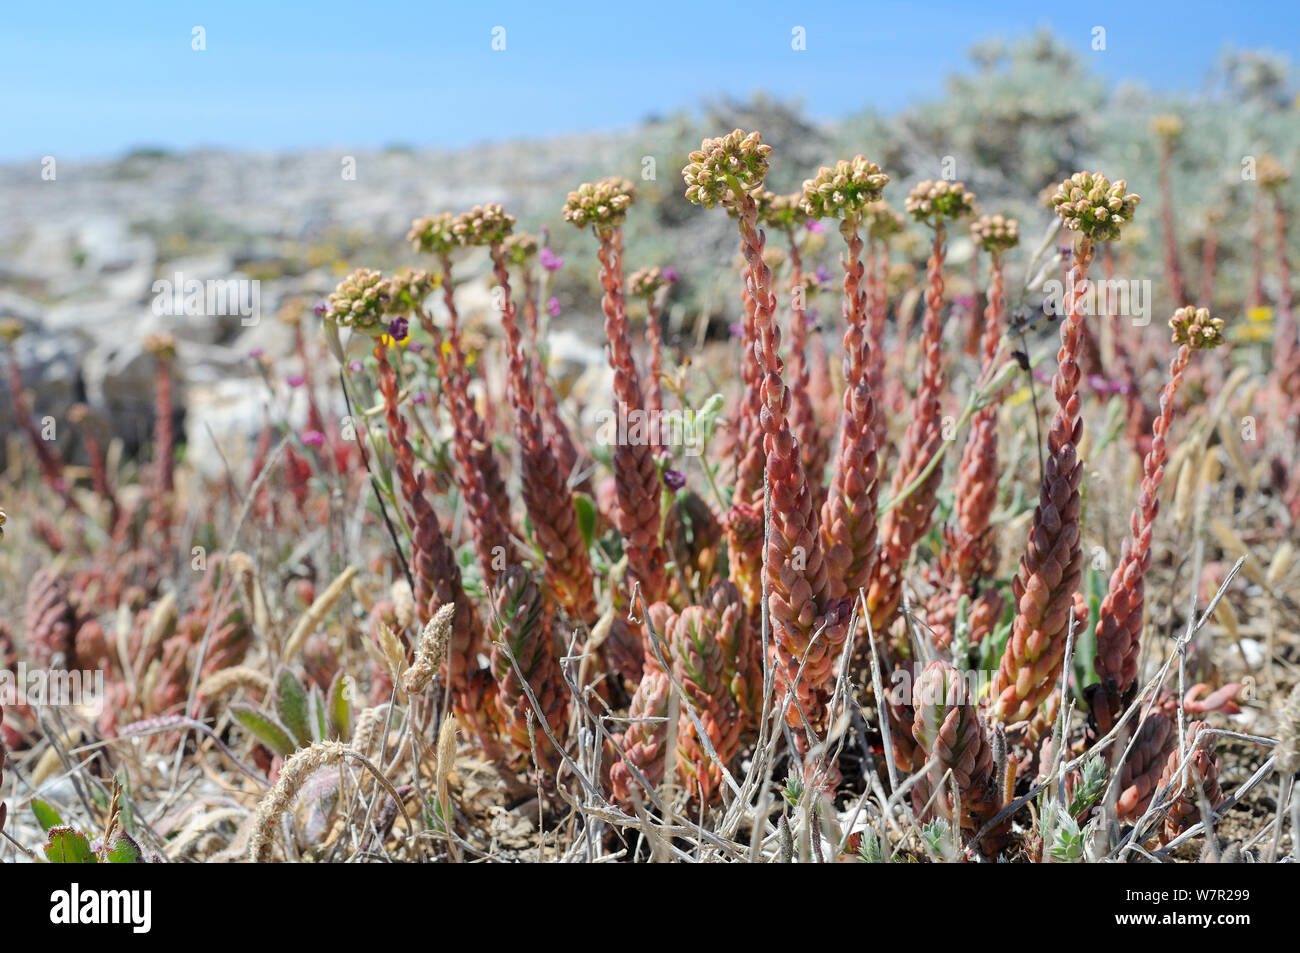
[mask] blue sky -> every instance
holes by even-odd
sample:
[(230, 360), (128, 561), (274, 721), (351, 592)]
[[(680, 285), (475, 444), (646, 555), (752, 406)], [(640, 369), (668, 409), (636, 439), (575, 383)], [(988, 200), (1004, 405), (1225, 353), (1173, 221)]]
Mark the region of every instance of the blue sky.
[[(782, 98), (801, 98), (813, 116), (834, 117), (873, 106), (887, 112), (942, 94), (945, 76), (965, 65), (965, 50), (977, 39), (1021, 36), (1042, 25), (1079, 50), (1099, 75), (1163, 90), (1197, 91), (1225, 46), (1273, 48), (1300, 64), (1300, 4), (1283, 0), (1271, 3), (1143, 2), (876, 3), (672, 2), (400, 2), (393, 0), (290, 2), (73, 2), (59, 7), (5, 0), (0, 10), (0, 158), (112, 156), (136, 146), (291, 149), (321, 146), (462, 145), (474, 142), (618, 128), (722, 94), (744, 95), (760, 88)], [(1091, 29), (1106, 27), (1107, 51), (1090, 51)], [(807, 50), (791, 50), (791, 30), (805, 28)], [(193, 26), (205, 29), (206, 51), (191, 49)], [(505, 27), (505, 51), (492, 50), (492, 29)]]

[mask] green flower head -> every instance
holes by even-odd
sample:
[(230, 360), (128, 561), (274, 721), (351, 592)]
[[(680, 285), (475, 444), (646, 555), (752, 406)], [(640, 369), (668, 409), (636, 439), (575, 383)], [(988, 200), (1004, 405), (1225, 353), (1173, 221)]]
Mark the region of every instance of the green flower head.
[(803, 193), (779, 195), (768, 190), (762, 189), (752, 193), (758, 205), (759, 219), (762, 224), (769, 228), (787, 231), (807, 222), (808, 216), (803, 206)]
[(1080, 232), (1093, 241), (1113, 241), (1119, 238), (1123, 227), (1132, 221), (1140, 196), (1126, 192), (1126, 181), (1122, 179), (1112, 183), (1101, 173), (1078, 172), (1060, 184), (1052, 198), (1052, 203), (1067, 230)]
[(918, 222), (933, 227), (974, 213), (975, 195), (959, 182), (925, 180), (917, 184), (909, 194), (905, 204), (906, 211)]
[(509, 263), (517, 266), (525, 264), (539, 252), (539, 243), (536, 237), (528, 233), (518, 232), (509, 236), (502, 245)]
[(720, 203), (729, 206), (738, 205), (742, 200), (742, 193), (751, 193), (761, 188), (768, 170), (771, 147), (762, 143), (761, 134), (757, 132), (747, 133), (737, 129), (725, 136), (703, 140), (701, 148), (691, 153), (682, 173), (686, 187), (686, 199), (709, 209)]
[(640, 268), (628, 277), (628, 288), (629, 294), (635, 297), (651, 298), (663, 287), (671, 282), (660, 267)]
[(1016, 246), (1019, 241), (1018, 221), (998, 214), (993, 216), (985, 215), (979, 216), (971, 225), (971, 236), (976, 245), (988, 252), (996, 254)]
[(839, 160), (834, 167), (822, 167), (814, 178), (805, 181), (803, 187), (803, 206), (810, 218), (860, 219), (872, 203), (880, 200), (883, 187), (889, 182), (889, 177), (883, 173), (878, 165), (859, 155), (850, 160)]
[(599, 232), (604, 232), (621, 226), (626, 218), (627, 211), (635, 199), (635, 191), (630, 181), (621, 177), (608, 177), (596, 183), (585, 183), (576, 190), (570, 192), (563, 208), (563, 218), (579, 228), (593, 227)]
[(453, 230), (455, 219), (451, 212), (444, 212), (434, 216), (427, 216), (414, 220), (411, 228), (407, 235), (407, 240), (417, 252), (440, 255), (448, 253), (460, 244)]
[(328, 299), (324, 316), (344, 327), (349, 327), (361, 332), (370, 333), (383, 327), (388, 310), (390, 287), (379, 271), (370, 269), (358, 269), (342, 280)]
[(863, 221), (867, 226), (870, 237), (876, 240), (883, 240), (902, 232), (906, 226), (906, 218), (882, 199), (868, 204), (864, 210)]
[(1208, 309), (1188, 306), (1175, 311), (1169, 322), (1172, 333), (1173, 344), (1185, 345), (1194, 350), (1205, 350), (1212, 349), (1223, 343), (1223, 320), (1211, 316)]
[(500, 204), (491, 203), (482, 206), (478, 206), (456, 217), (452, 225), (452, 231), (459, 243), (468, 246), (496, 246), (504, 242), (511, 235), (515, 222), (514, 216), (508, 214)]
[(1271, 191), (1279, 189), (1289, 181), (1290, 173), (1274, 156), (1266, 154), (1260, 157), (1257, 162), (1256, 171), (1257, 182), (1261, 187)]
[(421, 306), (431, 293), (440, 286), (441, 282), (439, 277), (425, 270), (408, 268), (400, 270), (387, 280), (386, 309), (388, 314), (396, 316), (409, 314)]
[(1150, 124), (1150, 129), (1158, 138), (1172, 142), (1181, 136), (1184, 128), (1184, 124), (1179, 116), (1172, 114), (1162, 114), (1153, 118)]

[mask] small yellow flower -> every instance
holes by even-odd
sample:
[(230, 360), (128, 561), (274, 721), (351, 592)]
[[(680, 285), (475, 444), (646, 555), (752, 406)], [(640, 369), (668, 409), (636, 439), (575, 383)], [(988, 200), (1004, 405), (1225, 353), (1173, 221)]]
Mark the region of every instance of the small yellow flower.
[(452, 352), (451, 346), (449, 342), (443, 341), (441, 345), (441, 351), (444, 356), (450, 356)]
[(348, 263), (340, 259), (334, 261), (331, 265), (331, 270), (334, 275), (341, 275), (347, 273), (349, 269)]
[(1273, 320), (1273, 309), (1268, 306), (1256, 306), (1247, 310), (1247, 318), (1251, 323), (1262, 324), (1270, 324)]
[(1012, 406), (1018, 406), (1028, 401), (1031, 395), (1028, 387), (1024, 387), (1007, 398), (1007, 403)]
[(1245, 343), (1270, 341), (1273, 336), (1272, 327), (1262, 324), (1247, 324), (1236, 327), (1234, 337), (1236, 341)]

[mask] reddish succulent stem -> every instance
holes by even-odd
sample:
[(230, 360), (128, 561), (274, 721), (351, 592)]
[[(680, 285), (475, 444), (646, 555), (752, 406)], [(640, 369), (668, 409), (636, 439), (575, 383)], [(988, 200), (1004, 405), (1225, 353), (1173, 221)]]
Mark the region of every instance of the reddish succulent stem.
[[(940, 397), (942, 390), (942, 327), (941, 318), (944, 295), (943, 269), (946, 228), (940, 223), (936, 226), (928, 265), (922, 338), (922, 376), (913, 406), (912, 420), (908, 427), (891, 486), (891, 497), (896, 498), (916, 481), (943, 444)], [(914, 490), (886, 514), (881, 526), (881, 550), (867, 599), (875, 632), (884, 632), (892, 621), (901, 597), (903, 570), (917, 542), (929, 529), (943, 468), (936, 466)]]
[(1207, 228), (1202, 247), (1200, 302), (1204, 307), (1212, 307), (1212, 300), (1216, 274), (1217, 263), (1218, 229), (1214, 223), (1210, 223)]
[[(766, 479), (772, 524), (767, 528), (763, 567), (768, 586), (770, 611), (774, 622), (777, 661), (783, 671), (776, 684), (785, 693), (796, 690), (800, 705), (789, 708), (789, 723), (801, 739), (804, 717), (816, 725), (824, 713), (825, 700), (834, 676), (833, 668), (847, 631), (833, 624), (814, 642), (812, 637), (824, 614), (827, 575), (809, 489), (796, 442), (787, 420), (792, 398), (781, 377), (784, 369), (780, 354), (780, 332), (773, 317), (775, 307), (771, 272), (763, 260), (765, 237), (759, 229), (756, 201), (740, 187), (732, 191), (741, 196), (737, 211), (747, 269), (748, 293), (753, 303), (754, 355), (761, 372), (759, 425), (762, 429)], [(796, 678), (801, 663), (805, 666), (800, 680)]]
[(560, 603), (572, 618), (588, 623), (595, 622), (596, 609), (592, 586), (592, 568), (566, 479), (545, 439), (536, 410), (529, 379), (529, 366), (511, 298), (508, 272), (500, 246), (491, 246), (495, 275), (503, 294), (501, 313), (508, 367), (507, 394), (514, 411), (514, 430), (520, 453), (521, 494), (533, 528), (535, 540), (543, 555), (546, 581)]
[(1086, 274), (1093, 257), (1093, 243), (1085, 237), (1079, 239), (1073, 260), (1061, 328), (1061, 344), (1053, 386), (1057, 404), (1048, 439), (1048, 456), (1029, 540), (1012, 590), (1018, 607), (1011, 635), (992, 685), (993, 716), (1008, 723), (1028, 719), (1055, 687), (1063, 660), (1074, 595), (1082, 573), (1079, 532), (1081, 464), (1076, 455), (1081, 432), (1078, 360)]
[(1263, 283), (1264, 263), (1264, 236), (1266, 228), (1265, 215), (1262, 198), (1257, 197), (1252, 209), (1252, 278), (1248, 300), (1248, 307), (1255, 308), (1262, 306), (1265, 300)]
[(458, 399), (465, 416), (458, 423), (466, 429), (471, 439), (477, 467), (482, 474), (484, 489), (497, 512), (499, 520), (507, 529), (512, 525), (509, 498), (499, 462), (489, 437), (487, 428), (469, 396), (470, 377), (463, 348), (458, 312), (455, 301), (450, 253), (443, 253), (440, 258), (443, 300), (448, 316), (445, 345), (449, 352), (451, 374), (443, 379), (443, 386)]
[[(661, 493), (653, 448), (648, 440), (629, 439), (616, 441), (613, 457), (618, 504), (614, 519), (623, 538), (631, 574), (640, 581), (646, 600), (653, 602), (663, 597), (667, 584), (664, 553), (659, 541)], [(625, 308), (621, 229), (611, 228), (598, 232), (602, 301), (613, 381), (615, 408), (621, 419), (632, 421), (644, 414), (641, 386), (632, 352)]]
[(119, 504), (108, 478), (103, 451), (91, 427), (86, 424), (81, 431), (92, 472), (92, 484), (97, 494), (109, 504), (109, 527), (116, 527), (120, 511)]
[(1290, 268), (1287, 253), (1286, 215), (1280, 190), (1274, 194), (1275, 251), (1277, 260), (1279, 291), (1276, 328), (1275, 365), (1290, 373), (1293, 357), (1297, 347), (1296, 326), (1293, 318)]
[(879, 482), (875, 424), (876, 411), (869, 379), (872, 353), (868, 341), (868, 300), (862, 284), (864, 269), (861, 258), (863, 243), (854, 220), (846, 220), (840, 227), (848, 250), (841, 258), (844, 271), (842, 308), (846, 325), (843, 342), (845, 354), (843, 365), (846, 387), (843, 402), (841, 438), (829, 492), (821, 511), (821, 533), (828, 571), (826, 598), (855, 597), (859, 589), (868, 585), (877, 554), (876, 517)]
[[(560, 413), (559, 404), (543, 364), (539, 330), (536, 285), (529, 271), (525, 268), (523, 278), (525, 293), (524, 312), (529, 331), (530, 344), (533, 356), (532, 369), (537, 396), (540, 406), (540, 413), (549, 446), (562, 472), (571, 480), (580, 466), (581, 457), (572, 440), (569, 430)], [(589, 480), (583, 480), (576, 488), (590, 492)]]
[(470, 516), (470, 522), (476, 553), (485, 581), (490, 585), (494, 583), (499, 573), (514, 562), (509, 528), (504, 524), (487, 491), (468, 423), (473, 411), (464, 392), (457, 386), (447, 349), (443, 348), (437, 329), (428, 315), (421, 310), (416, 313), (433, 340), (439, 376), (447, 390), (452, 420), (452, 450), (457, 462), (456, 479)]
[(789, 285), (791, 296), (791, 323), (790, 372), (791, 379), (793, 430), (800, 445), (802, 461), (810, 484), (813, 488), (815, 509), (819, 509), (825, 495), (822, 484), (827, 454), (827, 443), (822, 438), (816, 415), (810, 390), (810, 372), (807, 355), (808, 337), (805, 296), (806, 292), (800, 248), (794, 230), (787, 231), (790, 252), (791, 274)]
[(26, 434), (36, 456), (41, 476), (48, 486), (60, 495), (68, 507), (76, 508), (64, 480), (62, 462), (43, 438), (29, 415), (23, 393), (24, 387), (15, 347), (10, 343), (8, 350), (10, 391), (16, 425)]
[[(869, 381), (872, 394), (878, 397), (884, 393), (884, 342), (888, 305), (888, 275), (890, 264), (890, 249), (887, 241), (879, 241), (871, 258), (876, 273), (870, 287), (868, 341), (870, 348)], [(877, 413), (874, 419), (874, 430), (878, 453), (883, 452), (887, 435), (887, 422), (885, 413)], [(900, 340), (899, 348), (905, 347), (905, 341)]]
[(1171, 360), (1168, 379), (1160, 393), (1160, 412), (1153, 422), (1151, 447), (1145, 456), (1138, 503), (1130, 517), (1130, 536), (1124, 543), (1120, 558), (1111, 576), (1107, 594), (1101, 604), (1096, 628), (1097, 650), (1095, 666), (1105, 691), (1094, 699), (1094, 715), (1104, 734), (1121, 711), (1124, 699), (1135, 684), (1144, 610), (1144, 575), (1150, 563), (1150, 551), (1154, 522), (1159, 509), (1158, 496), (1167, 456), (1167, 433), (1173, 417), (1175, 399), (1181, 387), (1191, 352), (1187, 345), (1181, 345)]

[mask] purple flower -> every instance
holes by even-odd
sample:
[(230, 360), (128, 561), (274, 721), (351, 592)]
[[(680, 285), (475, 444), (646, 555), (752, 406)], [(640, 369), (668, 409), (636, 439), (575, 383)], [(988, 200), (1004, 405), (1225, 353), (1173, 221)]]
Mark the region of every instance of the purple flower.
[(825, 266), (819, 266), (816, 270), (815, 275), (815, 279), (818, 284), (824, 286), (828, 285), (831, 279), (831, 275), (829, 269)]
[(679, 279), (679, 275), (674, 268), (670, 267), (663, 268), (661, 273), (664, 280), (670, 283), (676, 283)]
[(286, 376), (285, 381), (292, 388), (296, 388), (301, 387), (304, 383), (305, 379), (303, 375), (295, 373), (291, 373)]
[(741, 337), (743, 334), (743, 325), (738, 322), (734, 322), (729, 325), (729, 332), (732, 337)]
[(560, 304), (557, 297), (550, 297), (546, 303), (546, 311), (549, 316), (556, 317), (561, 313)]
[(686, 483), (686, 477), (679, 471), (671, 469), (665, 469), (663, 473), (663, 481), (668, 488), (675, 491), (683, 488)]
[(265, 353), (263, 348), (258, 347), (251, 350), (248, 353), (249, 358), (255, 361), (260, 361), (263, 357)]
[(423, 349), (423, 343), (418, 341), (411, 341), (408, 345), (409, 350), (414, 353), (421, 353)]
[(324, 434), (317, 430), (312, 429), (304, 432), (301, 438), (303, 444), (312, 447), (318, 447), (323, 445), (325, 440)]
[(350, 373), (359, 373), (362, 369), (362, 365), (360, 361), (355, 359), (350, 361), (348, 366)]
[(563, 266), (564, 260), (561, 256), (556, 255), (550, 248), (543, 246), (539, 253), (539, 261), (544, 269), (552, 273), (556, 272)]
[(399, 342), (403, 341), (407, 338), (409, 331), (409, 323), (406, 317), (399, 316), (392, 319), (389, 325), (389, 334), (394, 340)]
[(412, 397), (412, 401), (414, 404), (421, 405), (425, 404), (428, 400), (428, 395), (426, 391), (417, 391)]
[(806, 227), (809, 232), (818, 233), (824, 232), (825, 228), (818, 220), (813, 219), (807, 222)]
[(313, 309), (315, 314), (319, 317), (325, 314), (327, 309), (325, 303), (318, 303)]

